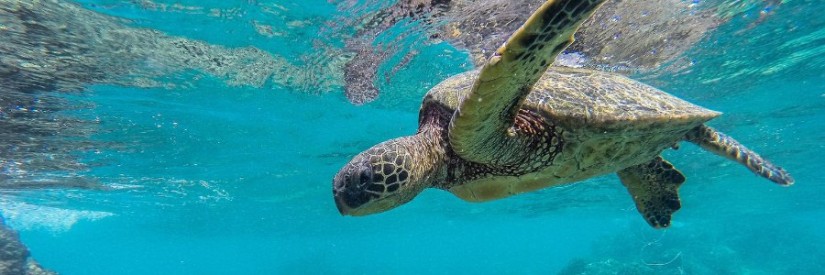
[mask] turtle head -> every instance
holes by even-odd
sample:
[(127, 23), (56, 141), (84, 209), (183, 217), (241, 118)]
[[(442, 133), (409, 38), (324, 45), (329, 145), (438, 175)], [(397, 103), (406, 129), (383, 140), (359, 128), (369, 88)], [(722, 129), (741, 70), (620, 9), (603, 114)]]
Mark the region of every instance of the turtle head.
[(379, 144), (357, 155), (345, 166), (338, 173), (333, 180), (333, 194), (337, 207), (342, 215), (360, 216), (387, 211), (408, 202), (426, 188), (427, 184), (421, 180), (422, 176), (414, 173), (416, 164), (421, 163), (413, 158), (416, 154), (405, 146), (409, 137), (389, 141)]

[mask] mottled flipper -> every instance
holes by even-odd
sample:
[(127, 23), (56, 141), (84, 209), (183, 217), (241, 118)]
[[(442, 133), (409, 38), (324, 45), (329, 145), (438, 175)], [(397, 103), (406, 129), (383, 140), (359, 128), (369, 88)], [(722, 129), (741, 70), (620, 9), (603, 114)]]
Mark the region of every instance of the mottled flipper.
[(702, 125), (688, 132), (685, 139), (698, 145), (704, 149), (742, 164), (755, 173), (776, 183), (785, 186), (793, 184), (794, 180), (791, 175), (781, 168), (764, 159), (759, 155), (741, 144), (732, 138), (708, 126)]
[(629, 167), (618, 172), (619, 177), (628, 190), (635, 202), (637, 209), (643, 216), (650, 225), (656, 228), (664, 228), (670, 225), (672, 214), (679, 210), (681, 206), (678, 189), (685, 180), (683, 174), (674, 168), (671, 164), (660, 157), (657, 157), (648, 163)]
[(530, 18), (501, 46), (482, 69), (470, 93), (461, 103), (457, 113), (453, 118), (449, 134), (451, 144), (456, 152), (465, 159), (482, 163), (489, 163), (516, 160), (512, 155), (521, 153), (517, 146), (510, 146), (508, 130), (513, 124), (520, 105), (529, 93), (535, 83), (553, 62), (556, 56), (572, 43), (574, 34), (579, 27), (605, 0), (552, 0), (546, 2), (532, 14)]

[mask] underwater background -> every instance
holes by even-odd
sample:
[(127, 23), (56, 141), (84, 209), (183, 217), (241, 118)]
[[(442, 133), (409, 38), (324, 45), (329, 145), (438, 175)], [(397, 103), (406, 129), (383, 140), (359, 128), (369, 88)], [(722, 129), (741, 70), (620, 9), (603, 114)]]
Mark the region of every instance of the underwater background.
[[(367, 32), (362, 24), (374, 11), (392, 8), (393, 1), (192, 1), (2, 1), (0, 23), (2, 58), (0, 100), (0, 211), (5, 225), (44, 269), (63, 274), (401, 274), (413, 273), (508, 274), (816, 274), (825, 272), (825, 177), (822, 172), (825, 150), (825, 19), (816, 12), (825, 8), (822, 1), (684, 1), (686, 14), (712, 18), (695, 42), (651, 66), (640, 65), (642, 56), (629, 54), (625, 61), (589, 58), (584, 45), (581, 65), (617, 71), (725, 115), (708, 123), (791, 172), (797, 184), (785, 188), (758, 177), (741, 166), (687, 144), (664, 155), (688, 177), (680, 192), (683, 206), (669, 229), (653, 230), (639, 215), (630, 196), (614, 174), (482, 204), (464, 202), (445, 191), (427, 190), (405, 206), (381, 214), (356, 218), (339, 216), (332, 199), (331, 178), (352, 156), (383, 140), (416, 133), (419, 103), (428, 89), (448, 76), (476, 67), (471, 47), (435, 33), (457, 17), (444, 16), (439, 22), (402, 19)], [(24, 51), (18, 41), (37, 41), (49, 51)], [(372, 57), (370, 67), (350, 66), (361, 54)], [(37, 62), (60, 56), (54, 72)], [(347, 90), (366, 75), (370, 87)], [(379, 94), (351, 96), (372, 88)], [(653, 9), (631, 14), (649, 16)], [(60, 37), (81, 37), (69, 42)]]

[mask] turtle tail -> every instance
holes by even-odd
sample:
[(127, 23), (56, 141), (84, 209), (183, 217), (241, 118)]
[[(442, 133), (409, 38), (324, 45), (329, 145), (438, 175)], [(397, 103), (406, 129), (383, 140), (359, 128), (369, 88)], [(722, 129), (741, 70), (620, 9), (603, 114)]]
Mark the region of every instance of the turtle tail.
[(787, 187), (795, 182), (789, 173), (760, 156), (756, 153), (741, 144), (734, 139), (712, 128), (705, 125), (700, 125), (687, 133), (685, 139), (700, 146), (704, 149), (742, 164), (755, 173), (776, 183)]

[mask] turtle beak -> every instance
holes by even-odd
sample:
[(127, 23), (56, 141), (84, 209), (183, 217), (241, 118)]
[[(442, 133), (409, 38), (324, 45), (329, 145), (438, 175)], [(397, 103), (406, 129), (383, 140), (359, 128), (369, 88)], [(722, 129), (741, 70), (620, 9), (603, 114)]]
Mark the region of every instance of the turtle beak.
[(351, 208), (343, 201), (342, 196), (340, 196), (336, 191), (336, 194), (334, 194), (334, 198), (336, 206), (338, 210), (341, 215), (345, 216), (350, 214)]
[(369, 210), (375, 206), (374, 201), (370, 201), (366, 196), (368, 196), (366, 192), (360, 191), (362, 192), (348, 190), (344, 189), (334, 193), (334, 198), (336, 206), (340, 214), (344, 216), (362, 216), (378, 212), (384, 212), (382, 211)]
[(341, 215), (353, 215), (355, 210), (365, 204), (370, 200), (369, 194), (362, 188), (357, 187), (355, 184), (348, 184), (348, 182), (353, 181), (347, 176), (338, 175), (334, 180), (333, 194), (335, 203), (338, 210)]

